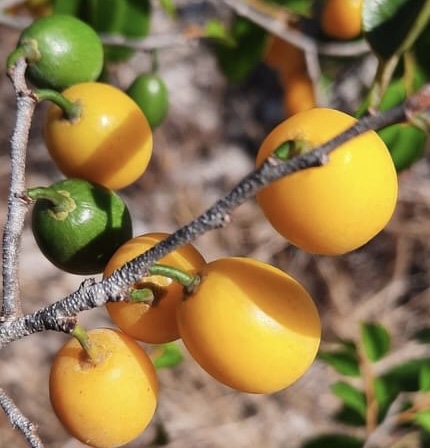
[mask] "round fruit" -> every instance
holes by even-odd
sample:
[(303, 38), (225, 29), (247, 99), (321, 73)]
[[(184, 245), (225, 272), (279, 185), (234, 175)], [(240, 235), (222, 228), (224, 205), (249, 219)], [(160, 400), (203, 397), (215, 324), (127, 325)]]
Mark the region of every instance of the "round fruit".
[(158, 126), (163, 121), (167, 114), (169, 105), (167, 88), (163, 80), (155, 74), (148, 73), (139, 75), (133, 82), (127, 90), (127, 94), (137, 103), (145, 115), (152, 129)]
[(264, 60), (266, 64), (279, 72), (283, 78), (298, 72), (302, 73), (306, 71), (306, 65), (305, 56), (303, 50), (276, 36), (270, 36), (268, 45)]
[[(183, 296), (183, 286), (168, 278), (154, 275), (143, 278), (135, 287), (140, 288), (146, 287), (151, 288), (155, 297), (152, 304), (125, 302), (109, 302), (106, 306), (109, 314), (115, 324), (126, 333), (136, 339), (150, 343), (164, 343), (180, 338), (176, 320), (176, 306)], [(104, 277), (108, 276), (115, 270), (121, 267), (127, 262), (140, 255), (160, 241), (169, 235), (165, 233), (149, 233), (134, 238), (122, 245), (114, 254), (104, 270)], [(205, 264), (205, 261), (199, 252), (190, 243), (170, 253), (161, 259), (159, 263), (171, 266), (189, 272), (194, 272)]]
[(38, 56), (35, 60), (29, 58), (28, 74), (31, 81), (38, 87), (48, 87), (58, 90), (62, 90), (72, 85), (97, 79), (101, 72), (103, 65), (103, 47), (97, 34), (89, 25), (74, 17), (66, 15), (52, 15), (36, 20), (22, 32), (17, 47), (33, 46)]
[(74, 85), (62, 93), (66, 98), (80, 105), (81, 113), (77, 119), (68, 120), (61, 109), (54, 104), (49, 107), (44, 128), (44, 138), (51, 156), (61, 171), (68, 177), (78, 177), (97, 183), (114, 190), (126, 187), (138, 179), (146, 169), (152, 153), (152, 132), (144, 115), (135, 102), (126, 94), (119, 89), (108, 84), (92, 82)]
[(252, 259), (242, 258), (227, 258), (216, 260), (205, 265), (199, 272), (201, 282), (192, 294), (179, 305), (177, 314), (180, 336), (193, 357), (206, 371), (219, 381), (240, 391), (252, 393), (271, 393), (289, 386), (306, 372), (314, 360), (319, 346), (321, 329), (318, 312), (312, 299), (303, 287), (294, 279), (282, 271), (270, 265)]
[(323, 8), (321, 16), (321, 27), (326, 35), (341, 40), (347, 40), (357, 38), (361, 33), (361, 27), (362, 23), (361, 18), (361, 12), (363, 0), (327, 0)]
[[(295, 245), (309, 252), (330, 255), (337, 255), (351, 251), (363, 245), (383, 229), (392, 216), (396, 205), (398, 187), (396, 171), (390, 153), (381, 138), (372, 130), (341, 145), (330, 154), (328, 162), (324, 166), (305, 169), (283, 178), (267, 186), (257, 194), (257, 201), (267, 218), (275, 229)], [(354, 124), (356, 119), (337, 110), (322, 108), (315, 108), (294, 115), (277, 126), (264, 140), (257, 155), (258, 166), (282, 144), (287, 141), (299, 140), (304, 141), (312, 148), (326, 142)]]
[(312, 108), (316, 106), (316, 101), (313, 83), (307, 72), (298, 72), (289, 76), (287, 80), (286, 79), (285, 90), (283, 100), (284, 111), (286, 116), (290, 116), (295, 114)]
[(115, 250), (132, 236), (132, 226), (130, 214), (124, 201), (115, 193), (99, 185), (80, 179), (66, 179), (47, 187), (29, 189), (28, 194), (31, 198), (36, 199), (32, 214), (32, 230), (37, 243), (41, 251), (54, 265), (67, 272), (84, 275), (98, 273), (102, 271)]
[(69, 340), (59, 351), (55, 357), (50, 371), (49, 384), (50, 400), (56, 414), (70, 434), (84, 443), (97, 448), (115, 448), (127, 443), (137, 437), (148, 425), (156, 408), (158, 389), (158, 383), (154, 367), (144, 350), (131, 338), (121, 332), (110, 329), (98, 329), (87, 332), (92, 348), (98, 355), (96, 359), (90, 359), (76, 339)]

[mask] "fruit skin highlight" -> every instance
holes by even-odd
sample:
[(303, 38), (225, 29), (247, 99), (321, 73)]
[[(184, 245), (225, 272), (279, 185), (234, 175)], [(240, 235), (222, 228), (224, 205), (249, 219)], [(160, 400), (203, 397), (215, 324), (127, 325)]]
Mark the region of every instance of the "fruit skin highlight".
[[(398, 189), (396, 170), (387, 147), (377, 133), (370, 131), (343, 144), (330, 153), (328, 162), (320, 167), (305, 169), (283, 178), (266, 187), (257, 194), (257, 202), (269, 221), (276, 230), (294, 245), (310, 253), (330, 255), (339, 255), (358, 248), (366, 243), (383, 229), (392, 217), (396, 205)], [(311, 148), (321, 145), (356, 123), (356, 119), (340, 111), (324, 108), (314, 108), (297, 114), (278, 125), (264, 140), (259, 150), (256, 162), (258, 166), (282, 144), (287, 141), (300, 140), (308, 143)]]

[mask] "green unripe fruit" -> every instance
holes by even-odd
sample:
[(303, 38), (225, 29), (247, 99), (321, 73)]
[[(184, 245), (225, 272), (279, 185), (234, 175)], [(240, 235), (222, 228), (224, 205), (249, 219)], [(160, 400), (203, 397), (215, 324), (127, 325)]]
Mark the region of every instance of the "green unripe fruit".
[(29, 64), (27, 72), (29, 79), (39, 88), (50, 88), (61, 91), (74, 84), (96, 80), (100, 75), (103, 65), (103, 49), (102, 44), (96, 32), (84, 22), (72, 16), (55, 14), (37, 20), (24, 30), (20, 37), (17, 48), (23, 50)]
[(147, 119), (152, 129), (158, 126), (163, 121), (167, 114), (169, 105), (168, 94), (167, 88), (163, 80), (157, 75), (149, 73), (138, 75), (128, 89), (126, 93), (136, 102), (143, 112)]
[(89, 275), (101, 272), (117, 248), (132, 237), (132, 226), (130, 214), (125, 203), (116, 193), (99, 185), (80, 179), (67, 179), (46, 187), (34, 188), (27, 190), (28, 197), (36, 200), (33, 208), (32, 217), (32, 228), (35, 239), (41, 251), (46, 257), (50, 261), (59, 268), (70, 273), (84, 275)]

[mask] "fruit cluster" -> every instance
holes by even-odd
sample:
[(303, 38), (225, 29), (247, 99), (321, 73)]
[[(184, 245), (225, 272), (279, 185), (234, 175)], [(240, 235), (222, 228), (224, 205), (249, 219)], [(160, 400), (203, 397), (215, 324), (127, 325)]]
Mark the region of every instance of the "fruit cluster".
[[(230, 257), (207, 262), (193, 245), (185, 245), (170, 253), (149, 269), (147, 275), (131, 286), (129, 301), (107, 303), (106, 309), (119, 330), (98, 329), (87, 332), (76, 326), (73, 338), (62, 347), (53, 361), (50, 378), (50, 395), (53, 407), (62, 423), (76, 438), (94, 447), (106, 448), (120, 446), (135, 438), (149, 423), (156, 408), (158, 388), (157, 376), (152, 361), (138, 342), (161, 344), (180, 339), (200, 366), (221, 383), (241, 391), (252, 393), (271, 393), (287, 387), (303, 375), (313, 362), (319, 346), (321, 329), (318, 311), (310, 295), (294, 278), (270, 265), (250, 258)], [(54, 15), (40, 19), (23, 32), (16, 51), (9, 57), (9, 65), (24, 55), (28, 62), (28, 76), (39, 98), (52, 100), (44, 125), (44, 137), (53, 161), (68, 178), (51, 186), (27, 189), (28, 197), (36, 201), (33, 210), (33, 231), (40, 249), (55, 265), (68, 272), (83, 274), (103, 273), (105, 278), (167, 237), (166, 233), (150, 233), (132, 238), (131, 216), (120, 196), (113, 191), (128, 186), (143, 174), (149, 162), (152, 149), (151, 129), (141, 108), (125, 93), (110, 85), (96, 81), (102, 66), (102, 47), (96, 33), (86, 24), (71, 16)], [(387, 224), (394, 210), (397, 196), (396, 172), (386, 147), (376, 133), (369, 132), (340, 146), (324, 166), (297, 172), (266, 187), (257, 195), (258, 203), (273, 227), (299, 248), (314, 253), (334, 255), (354, 250), (369, 241)], [(323, 144), (356, 122), (352, 117), (331, 109), (314, 108), (294, 115), (275, 128), (262, 143), (257, 159), (258, 167), (269, 157), (281, 160)], [(82, 61), (90, 67), (81, 71)]]

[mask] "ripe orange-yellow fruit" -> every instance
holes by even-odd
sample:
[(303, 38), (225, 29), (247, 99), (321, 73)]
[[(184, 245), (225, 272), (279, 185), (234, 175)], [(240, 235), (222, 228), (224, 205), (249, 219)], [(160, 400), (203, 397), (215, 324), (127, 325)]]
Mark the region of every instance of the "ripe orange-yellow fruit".
[(286, 79), (283, 100), (283, 104), (285, 116), (288, 117), (297, 113), (316, 107), (316, 98), (313, 84), (311, 79), (306, 72), (298, 72), (291, 75)]
[[(110, 302), (106, 304), (107, 311), (115, 324), (126, 333), (136, 339), (149, 343), (163, 343), (172, 341), (179, 338), (179, 333), (176, 318), (176, 307), (183, 295), (183, 286), (169, 278), (156, 275), (144, 277), (135, 288), (147, 287), (153, 290), (154, 300), (151, 305), (143, 303), (129, 302)], [(106, 277), (129, 261), (141, 254), (169, 235), (166, 233), (148, 233), (132, 239), (123, 244), (114, 254), (105, 268), (104, 275)], [(170, 253), (161, 259), (159, 263), (171, 266), (189, 272), (193, 272), (205, 264), (204, 258), (190, 243)]]
[(361, 33), (362, 20), (361, 19), (362, 0), (327, 0), (323, 8), (321, 16), (321, 27), (326, 35), (341, 40), (347, 40), (357, 38)]
[(241, 391), (251, 393), (271, 393), (289, 386), (304, 374), (309, 368), (315, 357), (319, 346), (321, 329), (318, 311), (312, 299), (305, 289), (294, 279), (284, 272), (270, 265), (253, 259), (232, 257), (213, 261), (204, 266), (199, 272), (201, 280), (195, 291), (178, 306), (178, 323), (182, 340), (193, 357), (209, 374), (224, 384)]
[(55, 357), (51, 368), (49, 382), (50, 400), (56, 414), (70, 434), (84, 443), (96, 448), (114, 448), (125, 444), (137, 437), (148, 425), (155, 411), (158, 391), (158, 383), (155, 370), (150, 359), (136, 341), (119, 331), (105, 328), (88, 331), (88, 337), (97, 359), (91, 360), (76, 339), (70, 339), (59, 351)]
[[(275, 229), (293, 244), (311, 253), (334, 255), (342, 254), (353, 250), (365, 244), (383, 229), (392, 217), (396, 205), (398, 188), (396, 171), (390, 153), (381, 138), (372, 130), (346, 142), (330, 153), (328, 161), (324, 166), (305, 169), (283, 178), (267, 186), (256, 195), (258, 203), (267, 218)], [(324, 108), (313, 108), (290, 117), (276, 127), (264, 140), (257, 155), (258, 166), (282, 144), (287, 141), (297, 140), (304, 141), (311, 148), (321, 145), (356, 123), (356, 119), (340, 111)]]
[(271, 36), (267, 48), (264, 60), (267, 65), (276, 70), (283, 76), (287, 76), (290, 74), (297, 72), (302, 72), (306, 70), (306, 64), (303, 50), (276, 36)]

